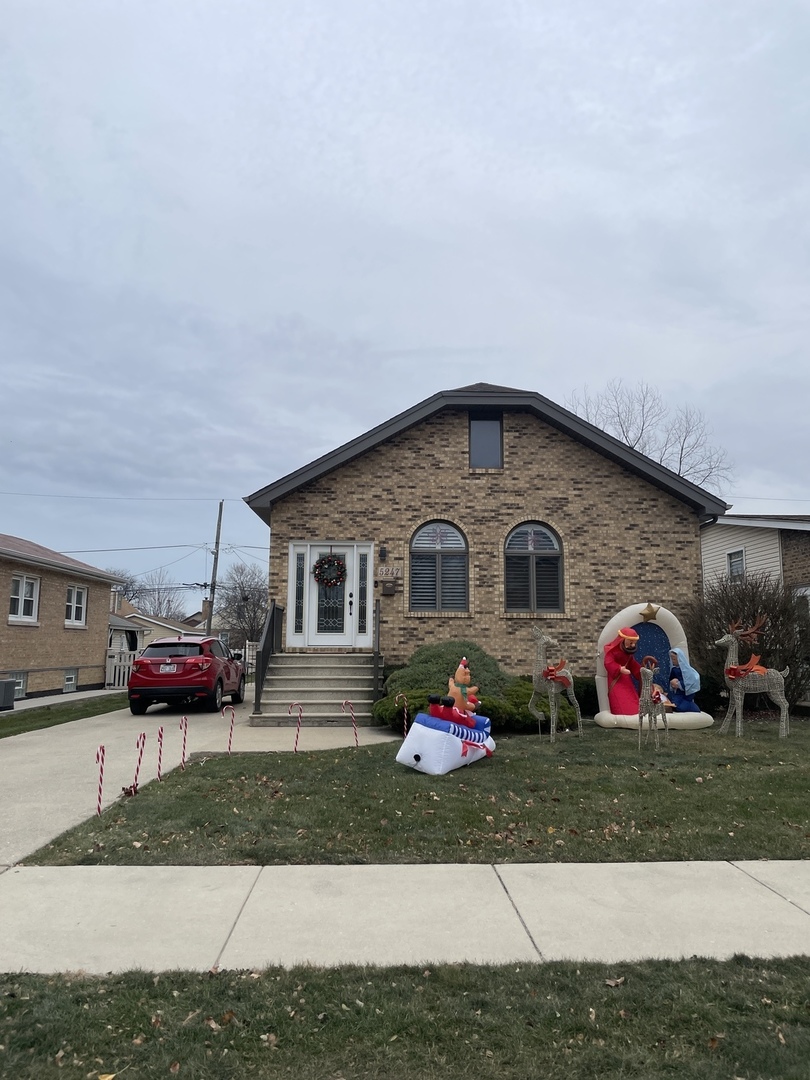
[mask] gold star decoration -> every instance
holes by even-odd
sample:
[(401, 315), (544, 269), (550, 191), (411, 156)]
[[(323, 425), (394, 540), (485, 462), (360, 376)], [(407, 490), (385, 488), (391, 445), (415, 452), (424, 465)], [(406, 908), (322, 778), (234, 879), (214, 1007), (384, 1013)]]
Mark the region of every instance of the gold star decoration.
[(641, 609), (639, 613), (645, 623), (655, 620), (660, 607), (656, 607), (651, 603), (649, 601), (645, 608)]

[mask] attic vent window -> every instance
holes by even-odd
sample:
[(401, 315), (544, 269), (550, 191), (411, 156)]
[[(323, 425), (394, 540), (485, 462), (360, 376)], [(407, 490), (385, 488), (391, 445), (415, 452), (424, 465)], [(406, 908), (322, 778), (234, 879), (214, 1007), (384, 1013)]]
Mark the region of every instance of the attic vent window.
[(499, 469), (503, 468), (502, 416), (483, 417), (471, 416), (469, 427), (469, 465), (470, 469), (486, 468)]

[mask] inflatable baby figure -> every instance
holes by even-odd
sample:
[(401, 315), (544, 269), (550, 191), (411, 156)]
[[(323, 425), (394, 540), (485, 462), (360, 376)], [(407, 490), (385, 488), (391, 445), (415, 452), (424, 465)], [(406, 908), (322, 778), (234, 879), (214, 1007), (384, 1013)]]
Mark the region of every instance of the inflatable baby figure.
[(479, 700), (477, 696), (478, 686), (470, 686), (471, 678), (467, 657), (463, 657), (454, 675), (448, 679), (448, 695), (453, 698), (456, 708), (463, 712), (474, 713)]

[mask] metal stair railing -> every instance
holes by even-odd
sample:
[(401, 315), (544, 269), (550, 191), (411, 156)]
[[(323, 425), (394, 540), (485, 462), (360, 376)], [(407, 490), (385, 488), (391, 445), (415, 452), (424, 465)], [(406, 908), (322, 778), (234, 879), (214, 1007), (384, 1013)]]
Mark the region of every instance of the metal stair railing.
[(284, 611), (284, 607), (277, 605), (275, 601), (271, 601), (269, 609), (260, 640), (256, 655), (255, 683), (254, 694), (254, 715), (260, 715), (262, 711), (261, 706), (261, 698), (268, 665), (271, 656), (282, 651), (282, 626)]

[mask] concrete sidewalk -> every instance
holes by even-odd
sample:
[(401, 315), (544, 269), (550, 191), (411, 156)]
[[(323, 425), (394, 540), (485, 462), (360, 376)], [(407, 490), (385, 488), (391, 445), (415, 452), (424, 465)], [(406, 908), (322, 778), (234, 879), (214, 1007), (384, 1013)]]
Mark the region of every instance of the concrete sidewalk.
[(302, 963), (323, 966), (348, 964), (527, 963), (568, 959), (613, 964), (645, 958), (728, 957), (740, 952), (765, 958), (810, 953), (810, 863), (720, 863), (299, 866), (268, 867), (14, 867), (0, 874), (0, 970), (37, 972), (82, 971), (99, 974), (141, 968), (153, 971), (257, 968)]
[[(810, 862), (716, 862), (712, 863), (166, 867), (29, 867), (16, 865), (37, 848), (95, 813), (98, 778), (96, 748), (105, 744), (104, 807), (110, 806), (133, 780), (139, 733), (148, 735), (139, 783), (155, 779), (158, 728), (163, 728), (163, 772), (177, 767), (182, 753), (181, 712), (155, 706), (142, 718), (123, 710), (0, 740), (0, 971), (105, 973), (139, 967), (147, 970), (242, 968), (309, 963), (314, 965), (544, 962), (565, 959), (618, 963), (643, 958), (728, 957), (738, 952), (764, 957), (810, 954)], [(296, 729), (249, 727), (249, 704), (236, 706), (232, 750), (274, 753), (293, 750)], [(230, 729), (230, 714), (188, 713), (187, 754), (226, 751)], [(301, 751), (354, 745), (352, 727), (302, 728), (298, 744)], [(359, 745), (391, 740), (392, 761), (399, 739), (384, 729), (360, 728)]]

